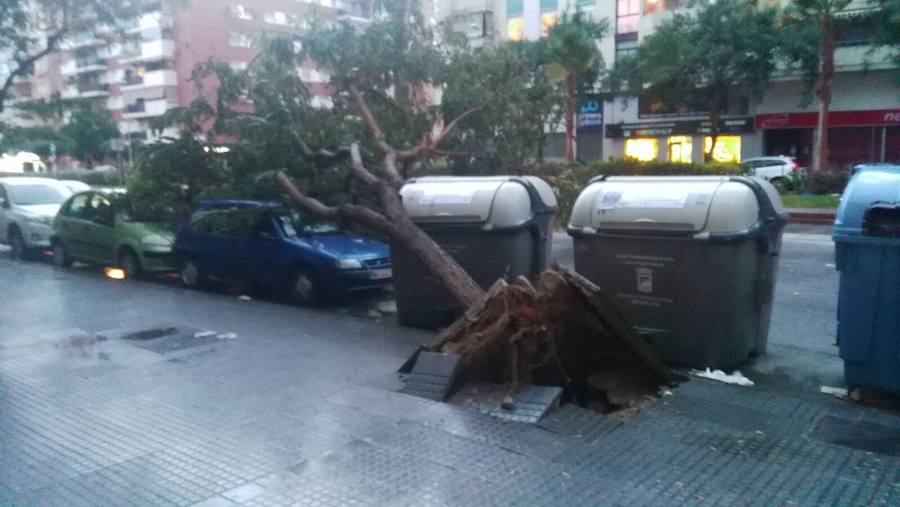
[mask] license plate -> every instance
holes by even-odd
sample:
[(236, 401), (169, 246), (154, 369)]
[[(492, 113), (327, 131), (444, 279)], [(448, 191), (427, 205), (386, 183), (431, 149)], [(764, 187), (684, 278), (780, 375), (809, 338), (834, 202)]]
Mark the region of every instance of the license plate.
[(370, 279), (376, 280), (387, 279), (392, 277), (392, 268), (382, 268), (380, 269), (370, 269)]

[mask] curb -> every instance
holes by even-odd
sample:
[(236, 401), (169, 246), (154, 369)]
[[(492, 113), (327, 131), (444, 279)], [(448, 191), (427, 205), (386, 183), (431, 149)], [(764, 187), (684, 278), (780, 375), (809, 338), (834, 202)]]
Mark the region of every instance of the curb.
[(788, 209), (792, 223), (812, 224), (817, 225), (830, 225), (834, 223), (836, 215), (836, 210), (826, 209)]

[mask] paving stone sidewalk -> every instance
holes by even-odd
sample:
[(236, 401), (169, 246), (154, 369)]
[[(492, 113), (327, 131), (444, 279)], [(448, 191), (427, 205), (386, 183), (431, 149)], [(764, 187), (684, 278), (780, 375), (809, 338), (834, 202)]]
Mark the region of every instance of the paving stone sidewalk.
[[(746, 389), (695, 378), (624, 424), (569, 405), (551, 414), (537, 426), (497, 420), (464, 408), (404, 395), (393, 373), (425, 334), (322, 311), (200, 293), (144, 282), (111, 283), (91, 275), (0, 261), (0, 287), (16, 287), (16, 298), (4, 299), (0, 324), (0, 505), (435, 505), (900, 505), (900, 417), (890, 412), (857, 406), (828, 397), (800, 395), (764, 385)], [(145, 329), (174, 330), (164, 337), (139, 340), (123, 336)]]

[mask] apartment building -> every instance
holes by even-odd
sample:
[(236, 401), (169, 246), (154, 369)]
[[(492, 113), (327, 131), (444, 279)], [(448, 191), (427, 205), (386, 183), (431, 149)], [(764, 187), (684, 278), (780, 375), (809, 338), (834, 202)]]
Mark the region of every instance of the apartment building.
[[(900, 91), (890, 75), (893, 68), (889, 51), (871, 48), (871, 30), (859, 15), (872, 7), (866, 0), (855, 0), (841, 15), (861, 20), (837, 42), (836, 73), (829, 132), (832, 164), (842, 167), (862, 162), (900, 162)], [(469, 36), (476, 43), (493, 40), (535, 40), (546, 35), (548, 28), (558, 21), (563, 13), (579, 11), (596, 19), (608, 19), (610, 34), (597, 43), (606, 65), (611, 66), (616, 59), (635, 50), (643, 38), (653, 33), (656, 26), (674, 12), (687, 9), (679, 0), (442, 0), (435, 6), (438, 20)], [(710, 142), (708, 117), (702, 112), (691, 114), (673, 114), (663, 110), (649, 97), (621, 97), (605, 102), (594, 97), (584, 97), (580, 104), (581, 114), (578, 137), (578, 157), (583, 160), (627, 156), (648, 160), (701, 161), (706, 147)], [(788, 155), (797, 157), (802, 165), (811, 165), (817, 115), (815, 100), (804, 104), (804, 87), (799, 74), (781, 71), (775, 78), (762, 100), (735, 99), (729, 106), (714, 155), (717, 160), (732, 161), (763, 155)], [(560, 154), (561, 134), (552, 135), (545, 153)]]
[[(341, 18), (365, 24), (371, 17), (371, 2), (351, 0), (193, 0), (186, 2), (175, 0), (148, 0), (140, 16), (115, 27), (99, 25), (90, 31), (72, 34), (61, 47), (59, 54), (53, 56), (59, 68), (59, 94), (64, 98), (79, 98), (102, 101), (111, 112), (124, 139), (139, 142), (151, 142), (162, 136), (175, 135), (174, 129), (156, 133), (152, 127), (153, 120), (175, 107), (188, 106), (199, 94), (190, 77), (195, 66), (211, 59), (227, 62), (235, 68), (245, 68), (257, 53), (258, 43), (265, 34), (281, 33), (298, 34), (309, 28), (311, 22), (318, 17), (329, 23)], [(316, 102), (328, 105), (328, 75), (315, 69), (310, 63), (298, 65), (298, 73), (308, 84)], [(40, 98), (29, 91), (29, 98)]]

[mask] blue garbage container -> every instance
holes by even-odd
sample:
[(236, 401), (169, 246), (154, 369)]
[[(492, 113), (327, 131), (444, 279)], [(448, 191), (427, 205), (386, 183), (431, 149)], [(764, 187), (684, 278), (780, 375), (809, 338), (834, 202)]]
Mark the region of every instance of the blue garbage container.
[(833, 237), (836, 249), (836, 266), (840, 274), (837, 338), (841, 357), (845, 365), (845, 379), (849, 388), (863, 387), (900, 394), (900, 166), (892, 165), (857, 166), (844, 194), (836, 218)]

